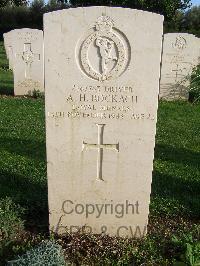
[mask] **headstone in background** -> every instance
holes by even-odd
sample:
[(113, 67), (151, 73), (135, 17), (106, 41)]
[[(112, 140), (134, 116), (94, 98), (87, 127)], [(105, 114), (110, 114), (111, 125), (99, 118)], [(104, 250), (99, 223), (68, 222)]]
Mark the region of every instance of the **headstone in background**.
[(191, 34), (185, 33), (169, 33), (164, 35), (163, 49), (162, 62), (161, 72), (160, 91), (160, 99), (170, 100), (174, 100), (183, 99), (187, 100), (189, 95), (189, 89), (188, 87), (189, 83), (188, 79), (192, 71), (193, 67), (200, 63), (200, 39)]
[(12, 31), (8, 32), (3, 34), (4, 42), (5, 49), (7, 58), (9, 62), (9, 69), (11, 69), (12, 71), (13, 67), (13, 52), (12, 37)]
[(25, 29), (17, 29), (12, 31), (13, 36), (14, 62), (13, 60), (14, 83), (14, 95), (26, 95), (34, 91), (44, 91), (44, 70), (43, 47), (43, 31), (34, 29), (23, 28)]
[(64, 10), (45, 14), (44, 19), (45, 63), (46, 132), (47, 140), (48, 184), (50, 221), (50, 229), (59, 233), (65, 233), (80, 230), (80, 232), (105, 233), (115, 236), (141, 237), (145, 234), (148, 220), (154, 152), (158, 101), (160, 68), (162, 40), (163, 17), (159, 15), (142, 11), (123, 8), (105, 7), (90, 7)]

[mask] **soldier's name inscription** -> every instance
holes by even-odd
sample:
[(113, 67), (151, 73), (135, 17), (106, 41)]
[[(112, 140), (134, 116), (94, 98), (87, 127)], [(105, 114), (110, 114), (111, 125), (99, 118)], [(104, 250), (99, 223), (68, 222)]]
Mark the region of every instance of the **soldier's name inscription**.
[(52, 118), (89, 118), (112, 119), (122, 119), (149, 120), (153, 120), (156, 118), (150, 113), (143, 112), (143, 113), (137, 111), (137, 105), (139, 100), (137, 95), (133, 86), (113, 86), (101, 85), (95, 86), (91, 85), (85, 86), (73, 85), (72, 89), (67, 89), (66, 98), (65, 96), (66, 106), (66, 110), (53, 112), (48, 111), (48, 116)]

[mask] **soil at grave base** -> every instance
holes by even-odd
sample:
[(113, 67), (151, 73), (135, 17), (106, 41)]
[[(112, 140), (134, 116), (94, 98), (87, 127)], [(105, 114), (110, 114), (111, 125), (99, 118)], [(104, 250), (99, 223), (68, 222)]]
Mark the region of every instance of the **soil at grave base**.
[[(135, 249), (137, 250), (140, 245), (142, 247), (143, 239), (123, 239), (115, 237), (110, 237), (106, 235), (84, 235), (77, 233), (73, 234), (69, 234), (62, 237), (60, 236), (55, 236), (55, 238), (64, 250), (65, 255), (67, 260), (68, 259), (76, 265), (80, 265), (77, 261), (77, 254), (80, 254), (81, 258), (82, 259), (90, 254), (92, 258), (97, 256), (101, 257), (104, 253), (105, 250), (109, 250), (110, 254), (116, 254), (115, 256), (119, 259), (123, 252), (122, 245), (131, 245), (133, 251)], [(178, 250), (173, 247), (171, 243), (171, 237), (178, 232), (190, 232), (194, 224), (200, 224), (200, 220), (189, 217), (179, 217), (167, 218), (163, 216), (153, 216), (151, 215), (149, 220), (148, 231), (148, 236), (152, 239), (156, 237), (157, 243), (161, 248), (163, 252), (164, 257), (171, 259), (175, 257), (178, 251)], [(42, 240), (49, 239), (49, 231), (41, 232), (39, 228), (37, 230), (33, 223), (28, 226), (33, 226), (34, 230), (29, 229), (20, 233), (16, 240), (16, 245), (26, 247), (31, 243), (31, 246), (35, 246), (39, 244)], [(147, 250), (143, 252), (149, 252)], [(12, 257), (12, 254), (9, 255)]]
[(148, 232), (151, 234), (155, 234), (158, 232), (161, 234), (165, 235), (165, 236), (174, 234), (175, 233), (181, 228), (181, 229), (190, 230), (194, 225), (195, 224), (200, 224), (200, 218), (192, 217), (186, 217), (176, 216), (172, 218), (163, 216), (154, 216), (150, 215), (149, 220), (148, 228)]
[[(89, 236), (76, 233), (76, 234), (64, 236), (64, 237), (57, 236), (57, 239), (61, 246), (62, 246), (67, 257), (75, 263), (77, 259), (77, 254), (81, 254), (81, 257), (88, 256), (89, 253), (92, 256), (100, 256), (100, 257), (104, 254), (104, 250), (110, 250), (110, 253), (114, 253), (117, 251), (119, 258), (123, 255), (122, 242), (127, 245), (131, 245), (132, 249), (138, 249), (138, 247), (142, 245), (144, 239), (123, 239), (115, 237), (110, 237), (106, 235), (97, 235)], [(195, 224), (200, 224), (200, 219), (193, 219), (189, 217), (181, 217), (177, 216), (172, 219), (164, 217), (155, 217), (151, 216), (149, 220), (148, 231), (148, 236), (153, 239), (157, 238), (156, 239), (157, 244), (163, 252), (164, 257), (171, 259), (175, 257), (179, 251), (172, 245), (171, 240), (173, 235), (181, 232), (185, 232), (187, 233), (191, 231)], [(148, 253), (148, 250), (145, 251)]]
[[(171, 240), (173, 235), (179, 232), (190, 232), (194, 225), (195, 224), (200, 224), (200, 219), (192, 219), (188, 217), (175, 217), (172, 219), (166, 219), (166, 217), (155, 217), (151, 216), (149, 220), (148, 231), (148, 236), (157, 239), (157, 245), (160, 245), (160, 247), (163, 252), (164, 257), (171, 259), (175, 257), (179, 251), (172, 245)], [(63, 248), (67, 257), (71, 259), (76, 262), (76, 253), (74, 253), (74, 249), (75, 250), (84, 257), (88, 254), (95, 256), (102, 255), (105, 249), (110, 249), (111, 253), (116, 251), (120, 253), (122, 250), (120, 246), (122, 239), (114, 237), (110, 237), (105, 235), (94, 235), (92, 238), (87, 235), (82, 235), (78, 234), (69, 235), (62, 237), (57, 236), (58, 241), (59, 241)], [(138, 246), (142, 245), (144, 239), (126, 239), (124, 243), (132, 246), (132, 249), (138, 249)], [(148, 253), (148, 249), (146, 252)]]

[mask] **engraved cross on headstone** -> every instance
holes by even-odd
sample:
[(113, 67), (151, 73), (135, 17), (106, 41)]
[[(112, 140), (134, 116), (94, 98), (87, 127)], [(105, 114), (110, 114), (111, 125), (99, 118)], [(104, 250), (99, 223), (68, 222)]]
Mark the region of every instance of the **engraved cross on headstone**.
[(97, 160), (97, 179), (102, 180), (103, 180), (102, 174), (103, 156), (103, 151), (104, 149), (117, 150), (115, 151), (119, 152), (119, 143), (115, 144), (104, 144), (103, 141), (103, 136), (105, 124), (96, 124), (96, 125), (98, 128), (98, 143), (96, 144), (90, 144), (83, 141), (82, 150), (89, 149), (97, 149), (98, 153)]
[(172, 72), (175, 72), (175, 81), (179, 80), (178, 79), (179, 76), (180, 78), (182, 71), (183, 73), (183, 69), (179, 68), (179, 66), (180, 65), (176, 64), (176, 69), (172, 69)]
[(34, 60), (36, 59), (40, 60), (40, 54), (36, 54), (32, 52), (31, 45), (31, 43), (25, 43), (24, 46), (24, 50), (22, 54), (18, 54), (18, 56), (22, 57), (22, 58), (26, 65), (25, 68), (25, 78), (30, 78), (31, 76), (31, 66)]

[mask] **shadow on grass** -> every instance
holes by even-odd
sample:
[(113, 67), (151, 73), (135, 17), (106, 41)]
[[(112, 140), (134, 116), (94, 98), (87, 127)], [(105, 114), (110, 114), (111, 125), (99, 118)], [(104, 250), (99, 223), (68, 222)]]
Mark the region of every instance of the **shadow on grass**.
[(190, 214), (195, 217), (199, 217), (200, 219), (200, 202), (199, 198), (200, 184), (198, 181), (194, 180), (188, 181), (190, 180), (183, 180), (179, 178), (161, 173), (157, 171), (153, 171), (152, 192), (152, 197), (156, 196), (157, 197), (176, 200), (188, 210), (188, 214)]
[[(192, 179), (192, 174), (191, 169), (188, 168), (189, 173), (184, 174), (183, 172), (178, 171), (172, 175), (159, 172), (159, 170), (155, 170), (153, 173), (152, 188), (152, 197), (164, 198), (165, 199), (178, 201), (183, 207), (187, 209), (188, 216), (189, 215), (200, 219), (200, 180)], [(188, 165), (193, 167), (200, 168), (200, 154), (186, 149), (176, 148), (171, 147), (173, 146), (161, 145), (157, 145), (155, 149), (155, 159), (159, 159), (163, 161), (169, 161), (177, 163), (177, 170), (179, 169), (178, 164)]]
[(17, 174), (18, 173), (11, 173), (4, 170), (0, 169), (0, 198), (10, 197), (15, 203), (26, 209), (25, 222), (26, 220), (26, 227), (30, 230), (36, 231), (40, 231), (47, 230), (48, 226), (48, 214), (47, 185), (32, 181), (29, 177)]
[(0, 138), (0, 144), (1, 150), (5, 150), (11, 153), (19, 155), (24, 156), (38, 160), (45, 161), (46, 159), (46, 152), (45, 143), (43, 142), (36, 142), (32, 140), (28, 140), (18, 139), (7, 138), (3, 137), (4, 138)]
[(175, 147), (167, 145), (157, 144), (155, 148), (155, 158), (158, 159), (165, 161), (171, 161), (176, 163), (180, 163), (190, 165), (192, 165), (200, 168), (200, 152), (195, 152), (187, 149)]
[(0, 88), (0, 95), (12, 95), (13, 97), (14, 93), (13, 81), (5, 81), (7, 82), (1, 81)]

